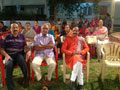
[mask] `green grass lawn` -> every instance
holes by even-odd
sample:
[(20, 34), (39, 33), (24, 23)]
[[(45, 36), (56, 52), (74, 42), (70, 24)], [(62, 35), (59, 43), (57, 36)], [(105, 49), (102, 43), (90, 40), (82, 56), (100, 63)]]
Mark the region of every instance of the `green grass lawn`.
[[(105, 71), (106, 72), (105, 75), (105, 79), (104, 83), (101, 82), (100, 75), (100, 70), (101, 66), (100, 61), (99, 63), (96, 59), (92, 59), (90, 63), (90, 71), (89, 80), (88, 84), (86, 81), (86, 77), (84, 77), (84, 87), (85, 89), (83, 90), (120, 90), (120, 83), (118, 78), (116, 78), (117, 69), (115, 68), (113, 68), (107, 67)], [(42, 85), (43, 86), (42, 82), (35, 81), (33, 84), (31, 81), (29, 88), (25, 89), (21, 86), (21, 82), (23, 81), (23, 76), (21, 71), (18, 67), (18, 69), (14, 69), (13, 75), (14, 81), (16, 88), (13, 90), (41, 90)], [(69, 90), (69, 84), (67, 84), (63, 83), (63, 74), (60, 68), (61, 63), (62, 65), (62, 60), (59, 60), (59, 64), (58, 79), (59, 79), (57, 83), (55, 80), (55, 73), (53, 74), (52, 81), (52, 86), (49, 87), (49, 90)], [(42, 67), (42, 72), (43, 74), (47, 74), (47, 67)], [(1, 90), (7, 90), (7, 88), (5, 87), (1, 88), (0, 89)], [(70, 70), (69, 72), (71, 72)]]

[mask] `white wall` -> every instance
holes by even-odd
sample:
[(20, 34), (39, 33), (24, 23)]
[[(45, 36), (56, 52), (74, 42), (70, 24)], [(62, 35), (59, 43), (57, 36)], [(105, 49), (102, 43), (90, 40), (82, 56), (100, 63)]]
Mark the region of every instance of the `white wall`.
[(46, 0), (3, 0), (3, 5), (5, 6), (18, 5), (36, 5), (45, 4), (46, 2)]
[[(34, 21), (15, 21), (17, 22), (21, 22), (24, 27), (26, 22), (30, 22), (32, 27), (34, 25)], [(46, 23), (48, 23), (48, 21), (38, 21), (40, 26)], [(10, 21), (3, 21), (5, 25), (9, 27), (10, 25)]]
[(120, 26), (120, 2), (116, 2), (115, 5), (115, 11), (114, 20), (114, 24), (118, 25), (119, 24)]

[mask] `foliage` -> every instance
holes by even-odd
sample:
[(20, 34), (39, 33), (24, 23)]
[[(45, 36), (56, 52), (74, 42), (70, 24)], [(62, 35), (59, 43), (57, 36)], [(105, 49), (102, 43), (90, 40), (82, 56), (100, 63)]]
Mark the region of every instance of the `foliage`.
[(93, 3), (94, 10), (94, 14), (97, 15), (98, 15), (100, 11), (99, 0), (93, 0), (94, 5)]
[[(59, 13), (57, 12), (59, 11), (55, 12), (56, 10), (55, 9), (59, 10), (57, 9), (60, 7), (58, 7), (60, 3), (61, 5), (62, 3), (63, 7), (61, 7), (64, 11), (69, 12), (67, 14), (71, 16), (72, 14), (73, 16), (73, 11), (76, 11), (74, 10), (78, 11), (79, 10), (78, 6), (79, 8), (80, 3), (85, 2), (85, 0), (49, 0), (48, 3), (48, 4), (50, 8), (50, 16), (53, 16), (49, 18), (53, 18), (51, 19), (53, 20), (55, 16), (55, 13)], [(55, 19), (56, 19), (56, 18), (55, 17)]]

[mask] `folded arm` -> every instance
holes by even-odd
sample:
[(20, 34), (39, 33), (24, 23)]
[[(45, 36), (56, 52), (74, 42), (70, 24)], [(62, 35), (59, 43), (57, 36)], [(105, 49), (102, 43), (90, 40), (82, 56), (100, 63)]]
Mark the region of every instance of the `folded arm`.
[(38, 51), (45, 50), (46, 49), (50, 49), (54, 48), (55, 45), (51, 42), (47, 45), (38, 45), (34, 46), (34, 49)]

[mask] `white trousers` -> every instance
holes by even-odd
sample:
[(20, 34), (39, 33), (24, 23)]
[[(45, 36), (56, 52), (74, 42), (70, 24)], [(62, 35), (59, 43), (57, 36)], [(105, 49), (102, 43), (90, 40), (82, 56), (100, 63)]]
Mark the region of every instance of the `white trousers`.
[(48, 65), (48, 77), (47, 75), (48, 80), (51, 80), (52, 74), (54, 71), (56, 66), (56, 62), (54, 58), (50, 58), (46, 56), (44, 57), (38, 57), (38, 56), (34, 58), (32, 62), (32, 64), (33, 70), (34, 70), (38, 81), (41, 80), (42, 76), (40, 66), (43, 60), (45, 60)]
[(82, 67), (82, 63), (78, 61), (73, 67), (73, 70), (71, 75), (71, 79), (70, 80), (74, 82), (75, 82), (75, 81), (77, 77), (77, 80), (79, 84), (79, 85), (83, 85), (83, 76)]
[(98, 40), (97, 48), (97, 52), (98, 60), (102, 59), (101, 58), (101, 45), (109, 42), (109, 40), (106, 40), (102, 41)]

